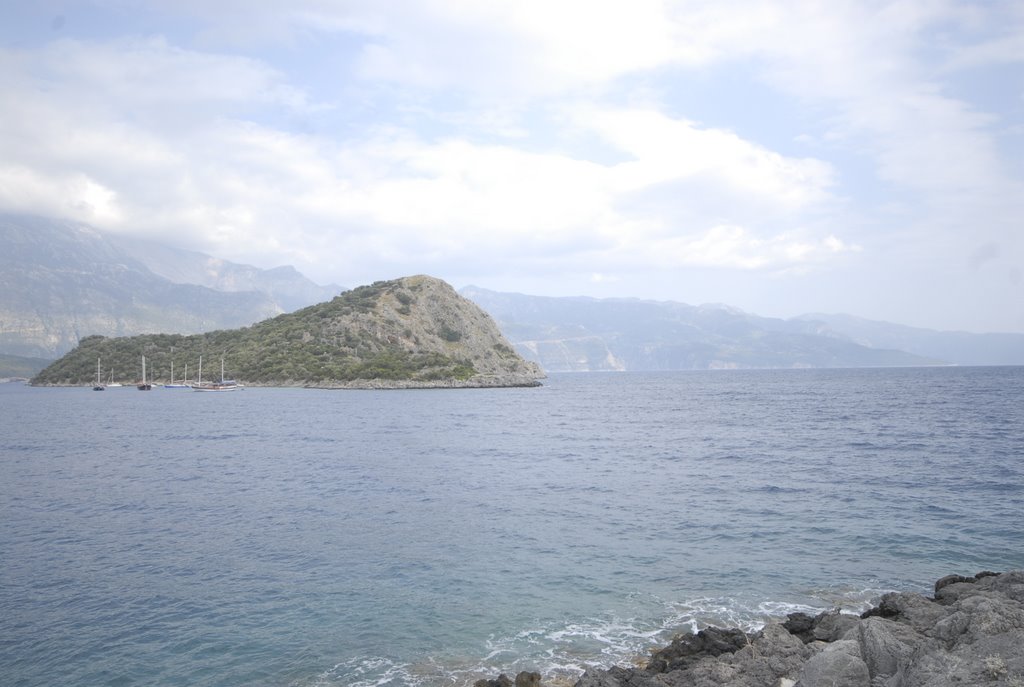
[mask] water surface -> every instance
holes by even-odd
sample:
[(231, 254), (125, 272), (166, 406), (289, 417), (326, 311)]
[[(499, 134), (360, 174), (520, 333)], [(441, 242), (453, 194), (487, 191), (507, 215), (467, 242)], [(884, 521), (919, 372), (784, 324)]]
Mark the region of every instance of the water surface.
[(925, 590), (943, 574), (1024, 568), (1024, 368), (925, 368), (892, 370), (762, 371), (556, 375), (536, 390), (336, 391), (251, 388), (236, 394), (198, 394), (183, 390), (42, 389), (0, 384), (0, 673), (10, 685), (449, 685), (528, 668), (570, 679), (584, 667), (628, 660), (683, 628), (712, 623), (750, 627), (793, 609), (861, 608), (884, 589)]

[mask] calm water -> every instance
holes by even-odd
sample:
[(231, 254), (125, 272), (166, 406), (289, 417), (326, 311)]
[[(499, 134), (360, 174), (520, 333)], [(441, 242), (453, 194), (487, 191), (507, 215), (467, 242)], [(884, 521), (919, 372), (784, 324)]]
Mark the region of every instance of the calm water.
[(556, 376), (538, 389), (356, 392), (256, 388), (224, 395), (172, 390), (37, 389), (0, 384), (0, 674), (4, 685), (233, 685), (286, 686), (466, 684), (482, 676), (530, 668), (570, 680), (585, 666), (626, 661), (681, 629), (709, 623), (750, 626), (797, 608), (861, 608), (885, 589), (925, 590), (943, 574), (1024, 568), (1024, 368), (945, 368), (892, 370), (782, 371)]

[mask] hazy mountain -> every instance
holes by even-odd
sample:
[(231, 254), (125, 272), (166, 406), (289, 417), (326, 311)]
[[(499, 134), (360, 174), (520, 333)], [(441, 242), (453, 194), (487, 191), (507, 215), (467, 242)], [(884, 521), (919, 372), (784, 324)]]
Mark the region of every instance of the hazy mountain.
[[(152, 332), (189, 333), (244, 326), (287, 310), (273, 295), (289, 289), (236, 291), (228, 292), (190, 283), (178, 283), (151, 270), (122, 240), (115, 240), (84, 224), (36, 217), (0, 215), (0, 315), (0, 353), (53, 359), (74, 347), (85, 335), (121, 336)], [(249, 273), (251, 282), (272, 283), (280, 281), (290, 268), (261, 275), (257, 269), (224, 263), (220, 274)], [(292, 306), (306, 279), (299, 277), (285, 302)], [(178, 265), (186, 262), (178, 252), (169, 249), (159, 254)], [(179, 267), (179, 279), (184, 279), (185, 267)]]
[(173, 360), (180, 372), (186, 363), (195, 371), (201, 354), (209, 360), (223, 355), (231, 376), (244, 383), (277, 386), (354, 387), (454, 387), (533, 386), (543, 374), (537, 366), (516, 354), (488, 315), (441, 280), (423, 275), (376, 283), (348, 291), (334, 299), (240, 329), (192, 335), (148, 335), (118, 338), (90, 337), (82, 340), (78, 347), (42, 371), (32, 383), (82, 385), (94, 379), (97, 362), (121, 370), (138, 370), (143, 355), (147, 357), (152, 382), (164, 381)]
[(25, 379), (32, 377), (51, 363), (52, 361), (48, 359), (26, 357), (4, 354), (0, 354), (0, 381), (8, 380), (12, 378)]
[(815, 314), (802, 315), (799, 320), (822, 323), (821, 333), (841, 336), (862, 345), (874, 348), (896, 348), (927, 357), (937, 358), (961, 365), (1024, 365), (1024, 334), (1004, 333), (977, 334), (953, 331), (937, 331), (878, 321), (874, 321), (843, 314)]
[(631, 299), (555, 298), (495, 292), (469, 286), (460, 292), (490, 313), (522, 356), (540, 363), (546, 371), (651, 370), (819, 367), (895, 366), (938, 364), (936, 359), (896, 350), (871, 348), (842, 337), (833, 332), (821, 333), (821, 323), (760, 317), (721, 305), (692, 306), (680, 303)]
[(150, 271), (175, 283), (201, 285), (221, 292), (238, 292), (253, 291), (267, 294), (285, 313), (313, 304), (329, 300), (345, 289), (337, 285), (321, 286), (308, 279), (291, 266), (262, 269), (249, 265), (234, 263), (197, 252), (180, 249), (149, 241), (126, 237), (112, 236), (107, 239), (128, 255), (145, 265)]

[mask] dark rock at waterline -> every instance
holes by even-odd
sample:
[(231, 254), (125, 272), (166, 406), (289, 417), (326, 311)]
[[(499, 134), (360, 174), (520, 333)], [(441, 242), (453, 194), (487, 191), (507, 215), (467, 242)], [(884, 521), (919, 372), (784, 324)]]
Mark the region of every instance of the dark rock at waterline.
[(713, 628), (675, 639), (670, 645), (654, 653), (646, 669), (616, 667), (585, 672), (575, 687), (955, 687), (989, 685), (996, 687), (1024, 687), (1024, 570), (999, 574), (984, 572), (971, 577), (948, 576), (935, 583), (935, 599), (908, 593), (886, 593), (877, 606), (859, 618), (832, 611), (813, 616), (792, 613), (783, 624), (768, 624), (762, 631), (753, 634)]
[(719, 656), (725, 653), (733, 653), (750, 644), (750, 636), (738, 629), (725, 629), (710, 627), (693, 634), (676, 637), (670, 645), (654, 653), (646, 668), (647, 672), (663, 673), (686, 668), (706, 656)]
[(855, 617), (841, 613), (837, 608), (814, 616), (800, 612), (789, 614), (786, 621), (782, 625), (791, 634), (798, 637), (805, 643), (816, 641), (832, 642), (841, 638), (858, 621)]
[(999, 574), (989, 571), (983, 571), (972, 577), (966, 577), (958, 575), (948, 575), (938, 580), (935, 584), (934, 591), (936, 600), (940, 598), (940, 590), (952, 584), (967, 583), (972, 584), (983, 578), (995, 576)]
[(517, 676), (515, 682), (515, 687), (539, 687), (541, 683), (541, 675), (537, 672), (533, 672), (521, 671)]
[(500, 674), (496, 679), (484, 679), (478, 680), (474, 683), (474, 687), (540, 687), (541, 683), (541, 675), (537, 672), (521, 671), (516, 677), (514, 682), (504, 674)]

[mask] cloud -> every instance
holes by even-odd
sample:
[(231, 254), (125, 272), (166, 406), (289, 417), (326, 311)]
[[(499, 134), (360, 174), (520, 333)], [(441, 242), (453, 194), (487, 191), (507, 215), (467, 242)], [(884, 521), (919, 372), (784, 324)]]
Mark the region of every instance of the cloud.
[[(161, 39), (96, 45), (66, 41), (50, 45), (32, 60), (16, 54), (20, 69), (8, 69), (2, 144), (8, 154), (0, 169), (0, 200), (19, 209), (48, 213), (55, 209), (105, 228), (189, 242), (192, 247), (264, 264), (273, 261), (313, 265), (333, 252), (344, 270), (357, 270), (370, 253), (379, 263), (448, 265), (480, 258), (538, 264), (589, 260), (611, 255), (634, 241), (653, 246), (667, 236), (680, 241), (721, 240), (717, 250), (702, 244), (696, 262), (743, 266), (779, 264), (778, 256), (758, 258), (755, 253), (776, 243), (732, 240), (707, 230), (716, 223), (699, 216), (679, 225), (636, 212), (635, 195), (668, 183), (700, 182), (720, 190), (722, 199), (711, 212), (728, 218), (737, 198), (757, 196), (777, 213), (793, 212), (829, 199), (830, 166), (814, 159), (790, 159), (724, 130), (704, 128), (651, 111), (588, 107), (577, 110), (563, 125), (589, 131), (625, 155), (605, 162), (555, 149), (534, 151), (453, 136), (429, 141), (409, 129), (382, 125), (345, 140), (293, 133), (240, 116), (270, 104), (283, 108), (306, 107), (308, 99), (284, 82), (280, 74), (256, 61), (181, 50)], [(188, 110), (187, 127), (172, 116), (177, 109)], [(742, 253), (730, 261), (725, 254), (742, 246)], [(789, 262), (801, 262), (802, 254), (791, 254)]]
[(833, 183), (833, 171), (827, 163), (811, 158), (795, 159), (786, 157), (727, 130), (701, 127), (690, 121), (670, 118), (654, 110), (589, 110), (576, 114), (579, 126), (590, 127), (610, 144), (631, 156), (631, 160), (618, 166), (619, 185), (622, 190), (631, 191), (667, 182), (705, 177), (730, 188), (734, 193), (763, 199), (780, 208), (795, 210), (830, 199), (828, 189)]
[[(1006, 274), (1024, 252), (1015, 218), (1021, 216), (1019, 109), (998, 112), (964, 80), (1021, 60), (1023, 14), (1010, 3), (973, 7), (950, 1), (822, 3), (763, 0), (612, 3), (440, 0), (357, 3), (299, 0), (284, 8), (268, 3), (151, 0), (124, 22), (139, 30), (102, 42), (61, 30), (72, 38), (20, 50), (0, 50), (0, 207), (68, 216), (116, 231), (143, 233), (257, 265), (292, 262), (321, 280), (353, 283), (417, 270), (459, 280), (459, 275), (504, 273), (552, 283), (572, 271), (584, 285), (670, 283), (681, 267), (721, 272), (720, 284), (739, 274), (800, 278), (855, 263), (869, 270), (898, 270), (912, 262), (969, 281), (969, 257), (980, 244), (1001, 246), (984, 264), (988, 275)], [(139, 27), (167, 26), (161, 37)]]

